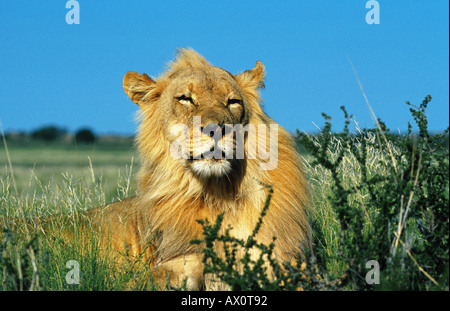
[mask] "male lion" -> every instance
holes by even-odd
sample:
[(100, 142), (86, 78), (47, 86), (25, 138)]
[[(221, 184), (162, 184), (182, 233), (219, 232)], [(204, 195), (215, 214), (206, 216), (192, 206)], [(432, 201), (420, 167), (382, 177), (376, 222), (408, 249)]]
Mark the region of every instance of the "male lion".
[[(189, 242), (203, 237), (202, 227), (196, 220), (205, 219), (214, 222), (219, 214), (225, 212), (221, 232), (232, 226), (231, 235), (245, 240), (253, 231), (267, 198), (267, 189), (264, 184), (273, 186), (273, 197), (259, 232), (256, 237), (259, 242), (270, 244), (276, 236), (274, 255), (279, 262), (290, 261), (305, 247), (310, 247), (311, 231), (308, 221), (306, 205), (308, 197), (307, 186), (300, 159), (290, 134), (279, 126), (275, 145), (270, 139), (269, 128), (277, 124), (263, 112), (260, 104), (259, 89), (264, 86), (264, 68), (261, 62), (257, 62), (255, 68), (236, 75), (211, 65), (201, 56), (191, 49), (182, 49), (165, 73), (154, 79), (145, 74), (128, 72), (123, 79), (124, 92), (140, 107), (140, 129), (136, 141), (142, 162), (138, 177), (138, 196), (89, 211), (88, 215), (95, 221), (99, 221), (102, 230), (117, 250), (143, 260), (154, 258), (155, 277), (165, 282), (167, 274), (175, 286), (186, 280), (187, 289), (212, 289), (221, 288), (218, 284), (204, 278), (201, 248)], [(227, 128), (241, 125), (254, 130), (257, 138), (252, 140), (250, 131), (241, 131), (245, 151), (239, 150), (239, 132), (232, 135), (231, 145), (225, 143)], [(188, 141), (182, 157), (176, 157), (176, 146), (195, 135), (194, 123), (197, 119), (202, 130), (212, 125), (209, 132), (202, 131), (197, 142)], [(276, 165), (263, 167), (269, 161), (259, 153), (261, 146), (276, 148)], [(175, 130), (181, 123), (189, 135), (183, 137)], [(214, 151), (215, 157), (208, 156)], [(225, 135), (216, 137), (217, 133)]]

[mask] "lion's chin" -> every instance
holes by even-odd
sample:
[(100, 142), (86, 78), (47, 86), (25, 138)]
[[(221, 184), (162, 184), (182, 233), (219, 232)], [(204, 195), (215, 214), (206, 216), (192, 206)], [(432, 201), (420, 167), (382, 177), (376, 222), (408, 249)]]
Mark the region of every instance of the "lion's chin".
[(199, 176), (201, 178), (222, 177), (228, 175), (232, 171), (232, 167), (231, 162), (225, 159), (202, 159), (198, 160), (192, 161), (191, 168), (195, 175)]

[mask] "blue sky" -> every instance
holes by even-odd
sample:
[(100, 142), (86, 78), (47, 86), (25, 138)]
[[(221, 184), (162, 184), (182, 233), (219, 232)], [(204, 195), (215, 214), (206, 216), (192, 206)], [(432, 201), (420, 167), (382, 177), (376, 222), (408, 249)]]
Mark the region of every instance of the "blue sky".
[(428, 93), (433, 97), (429, 110), (429, 125), (432, 130), (441, 130), (449, 126), (449, 4), (446, 0), (422, 1), (380, 1), (380, 24), (366, 24), (366, 0), (326, 1), (96, 1), (80, 0), (80, 25), (66, 24), (66, 0), (27, 1), (0, 0), (0, 119), (5, 130), (31, 130), (43, 125), (56, 124), (72, 131), (88, 126), (98, 133), (133, 134), (137, 127), (134, 117), (138, 107), (129, 100), (122, 89), (122, 77), (128, 71), (144, 72), (152, 76), (160, 75), (179, 47), (192, 47), (214, 64), (234, 73), (253, 68), (257, 60), (262, 61), (267, 70), (266, 87), (262, 93), (266, 112), (288, 130), (314, 131), (323, 126), (322, 111), (333, 117), (334, 130), (342, 129), (343, 118), (339, 108), (343, 104), (362, 126), (372, 126), (372, 120), (348, 60), (354, 64), (375, 113), (385, 121), (389, 128), (404, 130), (411, 119), (405, 101), (419, 104)]

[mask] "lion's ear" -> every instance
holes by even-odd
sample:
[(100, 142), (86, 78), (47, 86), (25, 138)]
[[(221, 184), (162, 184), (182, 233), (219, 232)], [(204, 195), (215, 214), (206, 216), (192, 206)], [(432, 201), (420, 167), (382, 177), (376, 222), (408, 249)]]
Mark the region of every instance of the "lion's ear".
[(257, 61), (255, 66), (253, 69), (245, 71), (240, 74), (234, 76), (239, 85), (245, 90), (248, 89), (255, 91), (264, 87), (265, 70), (263, 64), (259, 61)]
[(123, 81), (123, 87), (125, 92), (134, 103), (138, 104), (146, 94), (153, 90), (154, 90), (156, 83), (145, 73), (142, 75), (138, 73), (134, 72), (129, 72), (124, 75)]

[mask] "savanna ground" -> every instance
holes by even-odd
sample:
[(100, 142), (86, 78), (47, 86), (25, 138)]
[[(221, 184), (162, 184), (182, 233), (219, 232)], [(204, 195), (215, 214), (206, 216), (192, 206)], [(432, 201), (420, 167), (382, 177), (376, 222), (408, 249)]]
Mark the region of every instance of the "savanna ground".
[[(271, 258), (271, 245), (259, 245), (252, 241), (234, 240), (230, 237), (217, 235), (220, 220), (204, 223), (206, 239), (195, 243), (205, 243), (207, 251), (214, 241), (221, 241), (228, 250), (227, 260), (221, 260), (210, 252), (205, 252), (206, 273), (215, 273), (233, 289), (244, 290), (448, 290), (448, 210), (449, 188), (448, 165), (448, 136), (435, 137), (427, 131), (425, 110), (430, 98), (419, 107), (411, 106), (413, 121), (411, 132), (403, 135), (391, 134), (381, 122), (376, 130), (360, 129), (344, 109), (347, 124), (340, 133), (332, 133), (330, 119), (325, 115), (325, 127), (319, 135), (295, 134), (311, 188), (311, 219), (314, 230), (314, 254), (303, 254), (296, 263), (283, 264), (271, 261), (276, 280), (268, 279), (262, 263), (244, 257), (244, 270), (237, 271), (233, 250), (238, 244), (248, 248), (257, 247), (262, 250), (262, 255)], [(131, 141), (124, 140), (82, 145), (71, 142), (49, 144), (36, 142), (18, 143), (12, 140), (0, 146), (0, 217), (25, 219), (62, 213), (67, 214), (69, 219), (81, 211), (108, 203), (135, 194), (135, 173), (140, 162)], [(75, 239), (72, 243), (41, 231), (38, 225), (10, 225), (6, 220), (0, 244), (0, 289), (5, 290), (147, 290), (157, 289), (146, 276), (147, 267), (139, 262), (125, 262), (119, 268), (107, 255), (99, 252), (95, 237), (88, 243), (77, 243), (84, 234), (75, 221), (71, 224)], [(73, 259), (80, 265), (80, 279), (73, 284), (73, 265), (65, 265)], [(376, 261), (380, 274), (373, 274), (374, 265), (368, 261)], [(279, 271), (282, 264), (288, 270), (287, 275)], [(266, 207), (270, 209), (270, 184)]]

